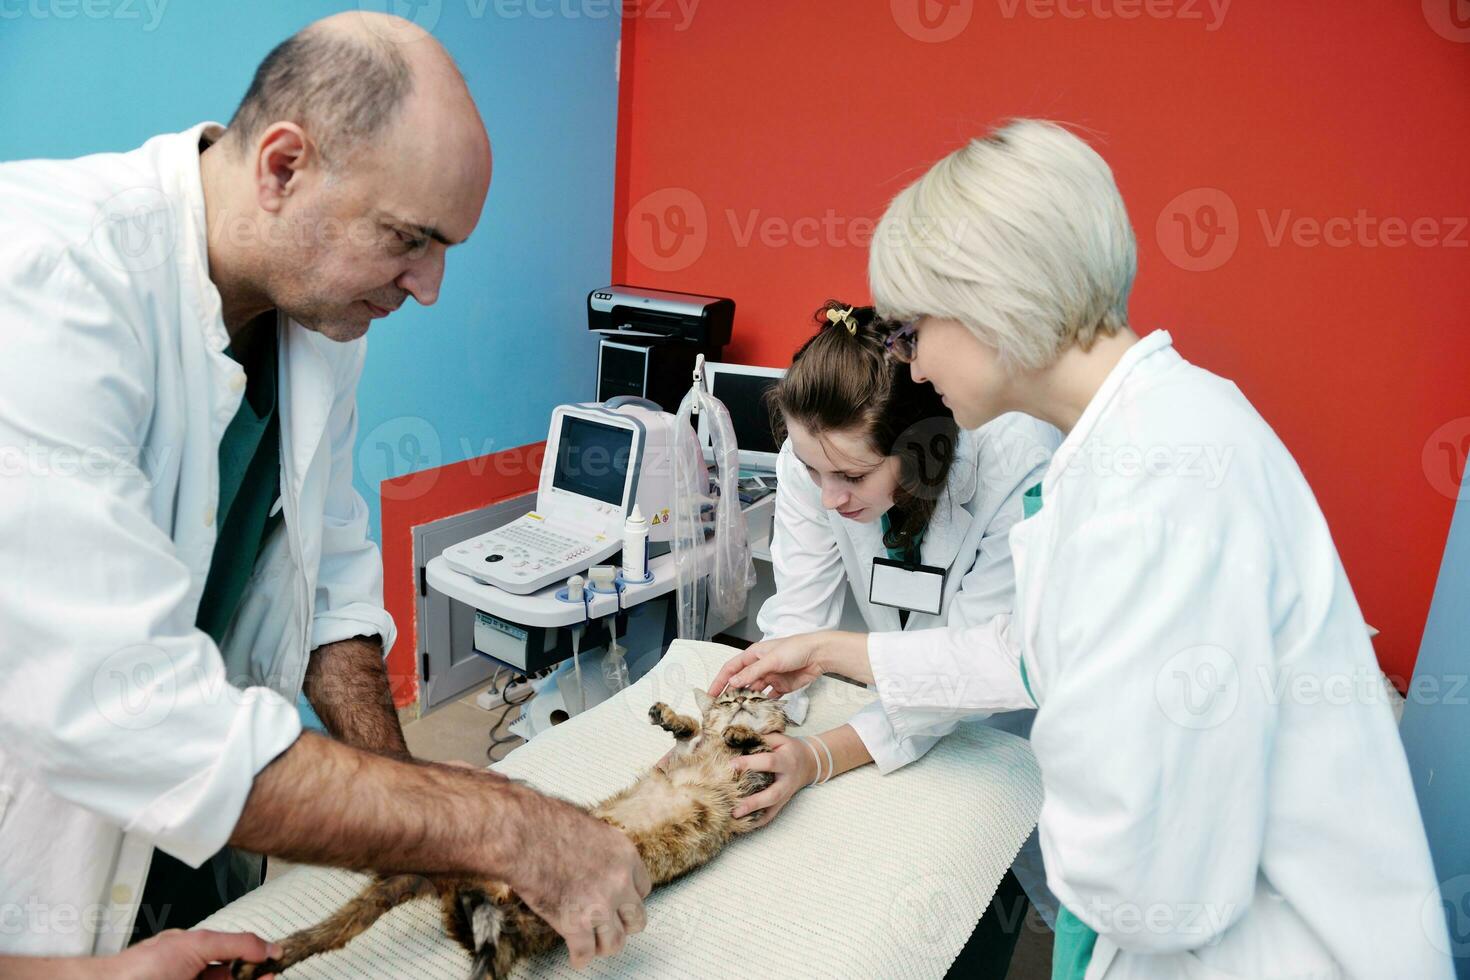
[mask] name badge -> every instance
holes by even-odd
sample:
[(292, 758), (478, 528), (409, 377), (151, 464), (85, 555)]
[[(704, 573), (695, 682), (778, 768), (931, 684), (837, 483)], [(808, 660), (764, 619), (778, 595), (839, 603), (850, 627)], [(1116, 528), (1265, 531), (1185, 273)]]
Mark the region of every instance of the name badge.
[(940, 567), (906, 563), (892, 559), (875, 557), (873, 561), (869, 599), (870, 603), (938, 616), (941, 610), (946, 570)]

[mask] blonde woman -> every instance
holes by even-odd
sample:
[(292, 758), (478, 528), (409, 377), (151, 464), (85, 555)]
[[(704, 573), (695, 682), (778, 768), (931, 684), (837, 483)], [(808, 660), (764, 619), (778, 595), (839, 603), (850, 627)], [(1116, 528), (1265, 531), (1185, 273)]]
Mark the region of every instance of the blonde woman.
[[(1126, 315), (1136, 264), (1134, 235), (1109, 167), (1086, 143), (1054, 124), (1019, 120), (950, 154), (893, 201), (875, 234), (869, 276), (879, 314), (906, 322), (890, 345), (919, 381), (932, 382), (965, 428), (1016, 410), (1046, 420), (1066, 435), (1009, 538), (1016, 572), (1015, 614), (946, 635), (978, 654), (964, 659), (931, 654), (948, 648), (918, 631), (878, 646), (857, 635), (823, 632), (758, 644), (727, 665), (715, 682), (793, 690), (826, 670), (875, 684), (898, 732), (914, 709), (962, 707), (984, 712), (1036, 706), (1032, 737), (1046, 792), (1038, 829), (1050, 887), (1060, 902), (1053, 976), (1068, 978), (1452, 977), (1429, 852), (1392, 714), (1382, 699), (1292, 696), (1377, 671), (1363, 620), (1322, 514), (1290, 453), (1235, 385), (1185, 361), (1165, 330), (1135, 334)], [(953, 684), (908, 683), (937, 673), (956, 676)]]

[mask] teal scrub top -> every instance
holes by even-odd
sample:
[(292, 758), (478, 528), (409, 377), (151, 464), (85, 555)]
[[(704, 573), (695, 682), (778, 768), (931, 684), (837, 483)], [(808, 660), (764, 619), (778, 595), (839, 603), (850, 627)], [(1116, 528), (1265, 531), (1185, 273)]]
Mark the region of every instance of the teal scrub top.
[[(217, 513), (219, 531), (195, 624), (219, 645), (241, 601), (267, 537), (281, 517), (269, 513), (279, 493), (280, 461), (276, 381), (277, 352), (275, 331), (263, 326), (249, 365), (241, 362), (246, 372), (246, 389), (239, 408), (225, 430), (219, 449), (220, 492)], [(226, 665), (232, 682), (238, 682), (243, 665)], [(238, 361), (232, 348), (225, 352)]]

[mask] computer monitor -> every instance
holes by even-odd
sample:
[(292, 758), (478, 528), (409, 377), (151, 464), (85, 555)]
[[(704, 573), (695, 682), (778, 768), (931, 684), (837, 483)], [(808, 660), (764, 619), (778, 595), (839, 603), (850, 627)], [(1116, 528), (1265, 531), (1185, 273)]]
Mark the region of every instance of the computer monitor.
[[(764, 395), (785, 373), (785, 369), (727, 363), (707, 363), (705, 367), (706, 389), (724, 404), (729, 413), (739, 452), (740, 465), (744, 468), (774, 473), (779, 448), (772, 429), (769, 405)], [(707, 446), (711, 441), (701, 420), (701, 440)]]
[(551, 483), (555, 489), (617, 506), (622, 511), (629, 492), (628, 471), (635, 433), (633, 429), (568, 414), (562, 417), (556, 445), (556, 461)]

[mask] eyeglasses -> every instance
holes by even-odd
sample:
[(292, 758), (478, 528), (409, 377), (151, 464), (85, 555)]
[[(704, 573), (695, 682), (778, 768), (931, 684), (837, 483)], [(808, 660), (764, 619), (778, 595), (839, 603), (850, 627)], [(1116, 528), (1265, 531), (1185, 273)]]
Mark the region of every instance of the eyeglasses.
[(916, 328), (918, 321), (910, 321), (901, 325), (888, 336), (884, 342), (885, 349), (889, 356), (901, 363), (908, 364), (913, 362), (916, 356), (917, 345), (918, 341)]

